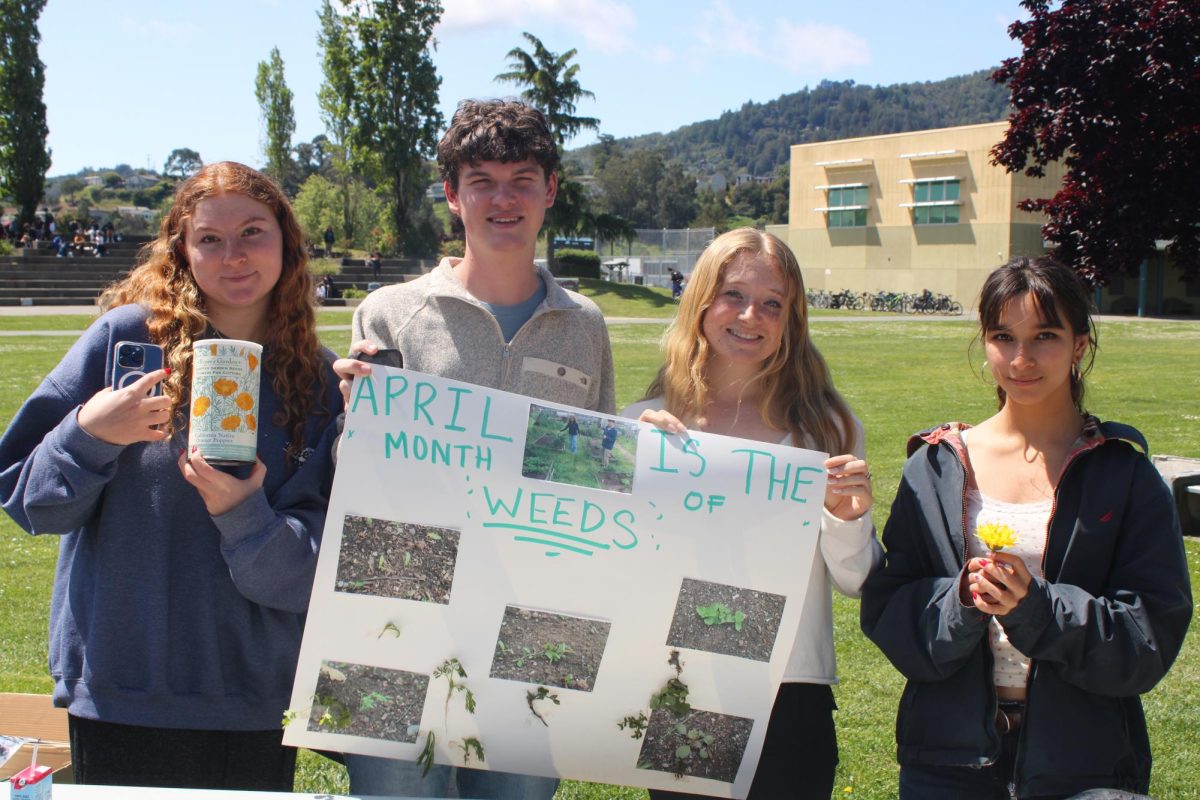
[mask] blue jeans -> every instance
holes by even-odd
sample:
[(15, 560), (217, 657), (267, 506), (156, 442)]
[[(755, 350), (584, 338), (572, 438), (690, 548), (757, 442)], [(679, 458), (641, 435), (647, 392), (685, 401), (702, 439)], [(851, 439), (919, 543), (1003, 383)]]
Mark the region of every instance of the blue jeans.
[[(558, 786), (558, 779), (538, 776), (529, 776), (436, 764), (423, 776), (423, 768), (414, 762), (346, 753), (344, 757), (350, 781), (350, 794), (355, 795), (418, 797), (447, 797), (478, 798), (482, 800), (551, 800)], [(456, 794), (451, 795), (451, 786), (456, 788)]]
[(574, 454), (578, 454), (578, 434), (568, 434), (568, 446), (570, 451)]
[(1010, 785), (1013, 775), (1018, 733), (1014, 732), (1003, 736), (1000, 757), (991, 765), (979, 768), (967, 767), (930, 766), (926, 767), (900, 767), (899, 800), (929, 800), (935, 798), (970, 798), (974, 800), (1011, 800)]

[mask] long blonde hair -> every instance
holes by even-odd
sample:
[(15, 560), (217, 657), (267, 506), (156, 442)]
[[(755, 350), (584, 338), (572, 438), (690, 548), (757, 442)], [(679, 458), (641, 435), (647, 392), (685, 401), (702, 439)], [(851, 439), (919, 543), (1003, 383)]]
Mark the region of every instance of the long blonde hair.
[(308, 269), (304, 236), (286, 196), (270, 178), (251, 168), (235, 162), (221, 162), (204, 166), (177, 189), (172, 207), (163, 220), (157, 238), (143, 249), (139, 266), (104, 291), (99, 301), (103, 310), (129, 304), (141, 304), (150, 312), (146, 324), (152, 341), (163, 347), (166, 365), (173, 371), (163, 382), (163, 391), (171, 400), (169, 431), (185, 427), (192, 371), (192, 344), (209, 330), (204, 298), (187, 263), (185, 247), (186, 224), (200, 201), (225, 193), (240, 194), (266, 205), (274, 214), (282, 232), (282, 272), (270, 295), (264, 346), (264, 367), (273, 377), (273, 386), (280, 399), (281, 409), (271, 422), (289, 432), (289, 453), (296, 457), (303, 447), (305, 421), (313, 407), (313, 384), (326, 388), (325, 359), (317, 336), (313, 285)]
[(807, 328), (807, 306), (801, 269), (790, 249), (776, 236), (751, 228), (739, 228), (718, 236), (701, 255), (684, 291), (676, 317), (662, 338), (663, 365), (643, 399), (663, 396), (665, 409), (690, 425), (703, 416), (712, 392), (705, 372), (712, 353), (702, 330), (703, 317), (715, 298), (729, 266), (742, 255), (763, 255), (779, 268), (786, 287), (784, 328), (779, 348), (750, 380), (759, 385), (758, 413), (771, 427), (790, 433), (797, 443), (807, 434), (815, 447), (830, 453), (848, 453), (854, 445), (855, 429), (852, 412), (833, 385), (828, 366), (812, 342)]

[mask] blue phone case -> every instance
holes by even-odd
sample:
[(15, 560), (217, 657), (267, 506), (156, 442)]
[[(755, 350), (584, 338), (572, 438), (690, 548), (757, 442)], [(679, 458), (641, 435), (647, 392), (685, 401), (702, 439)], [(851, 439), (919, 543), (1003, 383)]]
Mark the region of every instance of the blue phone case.
[[(146, 374), (163, 368), (163, 351), (159, 345), (141, 342), (122, 341), (115, 344), (110, 384), (114, 390), (122, 388), (139, 379)], [(152, 394), (161, 394), (161, 386), (155, 384)]]

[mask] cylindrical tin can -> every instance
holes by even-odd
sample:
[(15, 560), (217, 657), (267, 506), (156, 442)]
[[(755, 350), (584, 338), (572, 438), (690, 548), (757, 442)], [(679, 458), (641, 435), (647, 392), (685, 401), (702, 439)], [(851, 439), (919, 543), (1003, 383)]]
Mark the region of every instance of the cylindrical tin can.
[(262, 346), (254, 342), (229, 339), (206, 339), (193, 342), (193, 351), (188, 453), (202, 455), (207, 462), (218, 465), (235, 465), (255, 462), (257, 450), (257, 433), (259, 422), (259, 393), (261, 370)]

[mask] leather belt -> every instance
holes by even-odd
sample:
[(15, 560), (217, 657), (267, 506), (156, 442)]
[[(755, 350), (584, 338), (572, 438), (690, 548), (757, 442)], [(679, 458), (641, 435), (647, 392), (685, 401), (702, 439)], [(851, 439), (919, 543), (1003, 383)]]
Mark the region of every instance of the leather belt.
[(996, 716), (996, 725), (1001, 736), (1017, 732), (1021, 727), (1023, 720), (1025, 705), (1022, 701), (1003, 701), (998, 704)]

